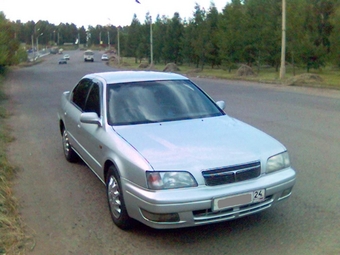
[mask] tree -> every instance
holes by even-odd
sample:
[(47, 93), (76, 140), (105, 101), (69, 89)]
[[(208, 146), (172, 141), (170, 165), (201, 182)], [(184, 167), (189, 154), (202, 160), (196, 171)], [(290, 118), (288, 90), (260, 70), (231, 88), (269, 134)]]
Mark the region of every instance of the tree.
[(17, 39), (16, 41), (16, 36), (15, 32), (14, 27), (6, 18), (3, 12), (0, 12), (0, 73), (3, 73), (6, 66), (10, 65), (15, 64), (15, 57), (14, 59), (15, 53), (19, 47), (19, 43)]
[(166, 28), (166, 32), (164, 36), (163, 55), (163, 59), (164, 59), (166, 63), (173, 62), (177, 64), (182, 62), (181, 51), (181, 39), (183, 35), (183, 27), (181, 19), (179, 13), (174, 13), (174, 15), (172, 19), (167, 21)]
[(209, 29), (209, 34), (207, 44), (207, 62), (209, 62), (210, 63), (212, 68), (217, 65), (221, 65), (221, 59), (219, 53), (219, 48), (218, 43), (219, 39), (218, 32), (219, 14), (217, 9), (215, 5), (212, 3), (207, 14), (207, 20), (206, 18), (207, 26), (208, 31)]
[(165, 31), (166, 31), (167, 25), (167, 18), (164, 16), (161, 17), (158, 15), (153, 25), (153, 51), (154, 63), (159, 63), (164, 59), (163, 54), (163, 48), (165, 44), (164, 30)]
[(217, 43), (219, 50), (219, 55), (224, 66), (228, 67), (229, 71), (234, 67), (234, 65), (245, 61), (247, 57), (246, 56), (246, 50), (245, 52), (247, 38), (246, 31), (247, 26), (247, 22), (245, 12), (245, 7), (240, 0), (233, 0), (232, 2), (226, 5), (223, 11), (219, 20), (218, 27), (218, 35), (220, 39)]
[(247, 61), (249, 65), (256, 63), (258, 67), (258, 70), (260, 70), (261, 63), (265, 63), (275, 67), (277, 72), (280, 64), (281, 44), (281, 0), (264, 0), (260, 1), (256, 0), (247, 0), (246, 13), (247, 29), (246, 31), (247, 37), (245, 41), (247, 46), (244, 48), (248, 50), (247, 56)]
[(187, 23), (184, 24), (184, 28), (183, 35), (181, 39), (181, 55), (183, 59), (183, 62), (185, 62), (189, 64), (193, 63), (197, 63), (199, 59), (198, 58), (198, 57), (193, 50), (192, 45), (192, 38), (194, 38), (195, 29), (194, 25), (195, 26), (193, 22), (190, 21), (187, 25)]
[(85, 45), (86, 43), (86, 28), (85, 30), (84, 26), (83, 26), (79, 28), (77, 32), (78, 32), (79, 40), (79, 44), (81, 44)]
[(340, 19), (340, 4), (338, 4), (330, 18), (330, 24), (331, 22), (333, 28), (332, 32), (330, 36), (330, 58), (331, 62), (340, 67)]
[(198, 69), (199, 65), (201, 69), (203, 69), (206, 62), (207, 50), (208, 45), (207, 45), (209, 34), (209, 33), (206, 21), (206, 11), (203, 9), (196, 3), (195, 8), (194, 17), (191, 21), (191, 23), (193, 27), (193, 32), (192, 34), (193, 36), (191, 40), (191, 45), (193, 49), (196, 61), (196, 66)]
[(330, 0), (305, 0), (303, 4), (301, 4), (301, 16), (302, 14), (301, 24), (294, 24), (294, 29), (293, 33), (298, 31), (299, 28), (305, 32), (302, 34), (298, 34), (299, 36), (297, 41), (293, 48), (295, 59), (306, 67), (307, 72), (309, 72), (311, 68), (317, 69), (325, 65), (327, 60), (327, 55), (330, 51), (330, 43), (329, 38), (332, 32), (332, 27), (330, 21), (331, 14), (334, 12), (334, 1)]
[(141, 30), (141, 24), (136, 15), (137, 14), (135, 14), (129, 28), (128, 27), (127, 36), (127, 40), (125, 46), (125, 53), (127, 57), (134, 57), (135, 59), (136, 64), (137, 62), (137, 53), (140, 41), (139, 39)]

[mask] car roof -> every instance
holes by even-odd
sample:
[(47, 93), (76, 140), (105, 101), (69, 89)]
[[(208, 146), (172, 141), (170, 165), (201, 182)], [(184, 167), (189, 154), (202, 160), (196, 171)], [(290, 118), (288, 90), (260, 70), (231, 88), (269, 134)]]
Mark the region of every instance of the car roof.
[(156, 80), (188, 80), (188, 78), (184, 76), (178, 74), (166, 72), (144, 71), (117, 71), (115, 72), (106, 72), (89, 74), (84, 76), (83, 78), (92, 78), (103, 79), (105, 80), (107, 84), (121, 83), (130, 82), (149, 81)]

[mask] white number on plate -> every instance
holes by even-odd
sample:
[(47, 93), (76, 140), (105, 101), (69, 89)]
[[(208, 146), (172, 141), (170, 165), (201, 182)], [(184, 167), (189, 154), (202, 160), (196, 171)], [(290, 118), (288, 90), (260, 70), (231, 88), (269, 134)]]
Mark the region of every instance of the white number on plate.
[(265, 198), (265, 190), (263, 189), (261, 190), (257, 190), (253, 192), (253, 200), (254, 204), (256, 202), (260, 202), (264, 200)]

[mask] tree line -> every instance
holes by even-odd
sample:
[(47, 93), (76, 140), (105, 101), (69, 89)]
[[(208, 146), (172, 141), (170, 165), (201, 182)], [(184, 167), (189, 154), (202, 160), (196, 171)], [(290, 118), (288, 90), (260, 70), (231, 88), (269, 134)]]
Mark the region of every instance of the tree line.
[[(180, 65), (185, 63), (202, 69), (208, 66), (213, 68), (220, 67), (231, 70), (241, 63), (256, 67), (267, 66), (274, 67), (278, 71), (280, 65), (282, 21), (282, 0), (230, 0), (220, 13), (212, 2), (208, 11), (196, 4), (193, 11), (193, 17), (186, 19), (182, 19), (179, 13), (174, 13), (173, 17), (159, 16), (153, 19), (147, 12), (142, 22), (135, 14), (129, 26), (120, 27), (112, 26), (78, 27), (74, 24), (62, 23), (58, 25), (51, 24), (47, 21), (21, 23), (20, 21), (11, 22), (6, 19), (4, 14), (0, 15), (0, 66), (13, 63), (11, 56), (15, 50), (19, 48), (19, 43), (25, 43), (27, 47), (34, 47), (37, 37), (40, 44), (49, 46), (79, 43), (88, 47), (96, 46), (118, 48), (119, 41), (121, 56), (135, 58), (136, 62), (145, 59), (150, 59), (150, 33), (152, 33), (153, 49), (153, 63), (165, 63), (173, 62)], [(307, 70), (319, 68), (330, 64), (340, 67), (340, 3), (336, 0), (287, 0), (286, 60), (290, 63), (301, 67)]]

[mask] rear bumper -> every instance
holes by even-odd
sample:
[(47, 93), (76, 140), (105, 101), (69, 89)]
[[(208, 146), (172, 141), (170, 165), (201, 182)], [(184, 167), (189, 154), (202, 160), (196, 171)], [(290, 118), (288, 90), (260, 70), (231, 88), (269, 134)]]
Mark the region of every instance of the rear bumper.
[[(125, 201), (128, 212), (131, 217), (151, 227), (160, 229), (188, 227), (218, 222), (230, 220), (259, 212), (269, 208), (280, 201), (288, 198), (295, 183), (295, 171), (290, 168), (279, 172), (262, 176), (256, 179), (235, 184), (221, 185), (212, 187), (204, 186), (193, 188), (172, 190), (152, 191), (141, 189), (126, 181), (122, 180)], [(261, 202), (242, 205), (215, 212), (211, 211), (214, 198), (232, 196), (254, 191), (260, 189), (265, 189), (265, 200)], [(170, 222), (169, 221), (157, 222), (153, 220), (148, 216), (149, 213), (157, 215), (178, 214), (178, 220)]]

